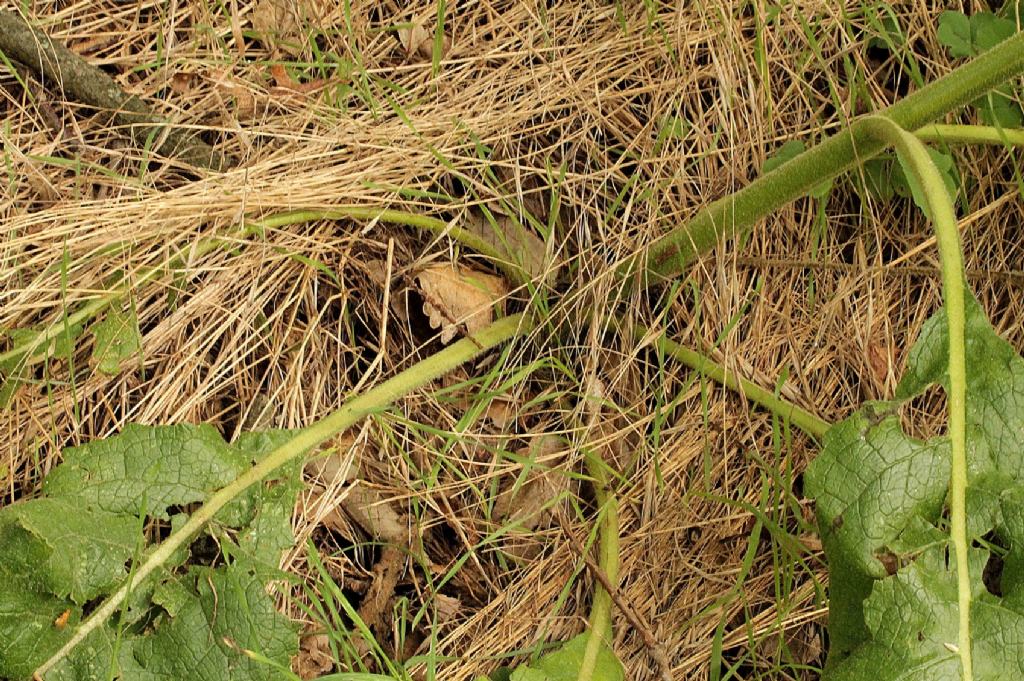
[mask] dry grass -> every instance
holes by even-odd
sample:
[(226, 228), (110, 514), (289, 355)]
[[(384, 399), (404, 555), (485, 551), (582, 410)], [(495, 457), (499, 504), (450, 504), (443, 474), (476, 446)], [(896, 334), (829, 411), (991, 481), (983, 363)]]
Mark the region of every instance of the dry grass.
[[(719, 359), (769, 388), (784, 374), (783, 394), (826, 419), (838, 420), (864, 399), (891, 397), (908, 346), (938, 302), (937, 255), (923, 223), (903, 202), (874, 205), (843, 181), (832, 196), (820, 250), (812, 254), (813, 209), (805, 200), (767, 220), (743, 249), (724, 248), (697, 265), (671, 304), (652, 294), (620, 299), (612, 272), (615, 262), (711, 200), (747, 183), (782, 140), (817, 138), (858, 113), (844, 69), (866, 74), (865, 91), (879, 107), (909, 86), (892, 63), (864, 50), (866, 13), (839, 16), (828, 3), (792, 2), (760, 29), (754, 11), (723, 6), (673, 8), (674, 3), (459, 3), (445, 20), (448, 46), (436, 78), (429, 55), (409, 54), (389, 26), (415, 20), (432, 28), (434, 4), (353, 3), (350, 31), (339, 3), (308, 2), (320, 52), (342, 56), (350, 66), (328, 73), (289, 65), (297, 81), (327, 80), (304, 94), (276, 84), (269, 67), (277, 61), (324, 62), (308, 45), (294, 54), (252, 36), (253, 3), (131, 3), (90, 0), (39, 11), (32, 19), (162, 112), (243, 160), (240, 168), (221, 175), (198, 175), (129, 145), (101, 114), (56, 98), (53, 90), (0, 71), (5, 171), (0, 200), (0, 329), (51, 323), (79, 301), (106, 289), (111, 274), (162, 265), (204, 236), (226, 233), (241, 219), (284, 209), (355, 204), (403, 209), (459, 221), (473, 204), (505, 198), (546, 223), (551, 192), (558, 192), (558, 229), (548, 248), (563, 268), (546, 328), (498, 359), (493, 356), (443, 381), (446, 387), (493, 370), (504, 376), (534, 360), (547, 360), (506, 397), (519, 413), (501, 423), (478, 419), (451, 445), (415, 424), (453, 432), (481, 388), (457, 387), (440, 399), (427, 389), (354, 434), (364, 479), (402, 509), (414, 508), (435, 580), (498, 526), (485, 515), (489, 490), (514, 478), (519, 468), (487, 447), (515, 451), (546, 434), (562, 433), (573, 446), (555, 462), (565, 470), (580, 472), (580, 445), (609, 445), (621, 466), (622, 597), (645, 617), (669, 653), (674, 678), (704, 678), (713, 655), (726, 665), (739, 661), (743, 677), (813, 678), (823, 659), (823, 565), (818, 552), (788, 553), (787, 537), (808, 537), (798, 477), (815, 450), (805, 438), (774, 431), (771, 418), (628, 339), (598, 332), (613, 310), (668, 329), (686, 345), (712, 347)], [(427, 263), (474, 259), (450, 241), (384, 225), (337, 221), (271, 230), (263, 240), (189, 259), (186, 273), (133, 291), (144, 345), (139, 359), (114, 379), (89, 366), (90, 342), (80, 343), (73, 382), (63, 360), (41, 366), (0, 419), (3, 504), (31, 494), (66, 446), (112, 434), (127, 423), (211, 422), (231, 438), (258, 410), (272, 426), (299, 428), (338, 406), (360, 382), (371, 385), (437, 348), (418, 317), (389, 308), (385, 337), (380, 334), (384, 297), (405, 297), (413, 274)], [(460, 599), (457, 611), (436, 627), (443, 679), (466, 679), (495, 667), (495, 656), (581, 631), (593, 583), (557, 526), (536, 528), (521, 565), (500, 562), (493, 546), (478, 548), (440, 593)], [(957, 152), (959, 170), (972, 181), (963, 233), (972, 282), (1000, 332), (1022, 345), (1020, 205), (1009, 160), (999, 151), (969, 150)], [(358, 538), (320, 527), (321, 517), (346, 491), (297, 512), (296, 534), (313, 538), (341, 587), (359, 592), (371, 575), (373, 555), (341, 549)], [(951, 67), (934, 40), (935, 9), (911, 1), (896, 8), (926, 77)], [(617, 613), (615, 647), (632, 679), (655, 679), (658, 673), (639, 634)], [(596, 429), (581, 427), (583, 386), (596, 379), (605, 385), (607, 423)], [(431, 597), (420, 567), (408, 566), (402, 591), (418, 607)], [(570, 513), (577, 538), (586, 542), (589, 519)], [(657, 408), (682, 392), (682, 398), (656, 427)], [(658, 134), (673, 115), (687, 124), (675, 135)], [(446, 192), (452, 202), (414, 196), (410, 190)], [(309, 575), (299, 553), (286, 562), (296, 574)], [(756, 529), (752, 506), (778, 527)], [(937, 423), (925, 405), (923, 430)]]

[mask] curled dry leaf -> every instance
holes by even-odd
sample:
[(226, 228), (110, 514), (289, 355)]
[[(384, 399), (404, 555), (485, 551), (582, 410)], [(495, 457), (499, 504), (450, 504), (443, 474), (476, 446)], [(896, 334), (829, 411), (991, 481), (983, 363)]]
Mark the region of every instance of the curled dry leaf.
[(557, 269), (548, 267), (546, 246), (540, 237), (522, 223), (496, 210), (492, 207), (490, 211), (493, 222), (481, 211), (473, 210), (467, 213), (464, 222), (464, 228), (488, 243), (508, 261), (518, 265), (532, 278), (543, 276), (548, 283), (552, 282), (557, 274)]
[(270, 72), (274, 82), (274, 87), (272, 91), (276, 90), (285, 94), (306, 94), (323, 88), (328, 82), (326, 79), (315, 79), (304, 83), (296, 81), (288, 72), (284, 65), (280, 64), (275, 64), (270, 66)]
[[(414, 58), (421, 60), (429, 61), (433, 59), (434, 41), (434, 25), (423, 18), (417, 18), (397, 29), (396, 34), (408, 60)], [(442, 57), (448, 54), (451, 48), (451, 40), (447, 34), (442, 35), (441, 53)]]
[(189, 93), (193, 90), (194, 83), (197, 79), (197, 73), (188, 71), (180, 71), (173, 74), (169, 82), (170, 89), (175, 93), (184, 95)]
[(556, 436), (544, 435), (536, 444), (517, 453), (536, 462), (527, 475), (525, 482), (520, 483), (518, 478), (511, 480), (504, 486), (494, 504), (493, 514), (496, 519), (502, 521), (518, 520), (521, 532), (549, 526), (553, 516), (554, 507), (552, 503), (567, 487), (567, 476), (555, 468), (564, 457), (562, 442)]
[(885, 394), (889, 381), (892, 363), (890, 349), (886, 347), (879, 341), (870, 341), (866, 348), (866, 358), (872, 381), (880, 396)]
[(438, 265), (427, 268), (416, 277), (423, 297), (423, 311), (428, 316), (431, 328), (441, 328), (441, 341), (447, 344), (455, 337), (460, 325), (464, 326), (466, 332), (471, 335), (489, 325), (494, 319), (494, 306), (508, 291), (502, 278), (478, 272), (461, 266)]
[(318, 678), (332, 670), (334, 666), (334, 662), (329, 639), (326, 634), (319, 633), (306, 635), (301, 639), (299, 653), (292, 662), (293, 669), (301, 678), (305, 680)]
[(326, 29), (333, 27), (334, 22), (325, 21), (336, 4), (325, 0), (259, 0), (253, 8), (249, 16), (253, 29), (275, 48), (293, 56), (298, 55), (305, 46), (308, 28)]

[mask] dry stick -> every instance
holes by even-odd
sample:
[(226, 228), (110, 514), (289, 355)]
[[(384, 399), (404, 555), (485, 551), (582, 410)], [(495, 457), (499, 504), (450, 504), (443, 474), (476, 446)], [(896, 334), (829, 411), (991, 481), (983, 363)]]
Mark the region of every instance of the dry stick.
[(191, 165), (220, 171), (235, 165), (235, 160), (203, 142), (185, 130), (174, 128), (165, 120), (155, 114), (139, 98), (127, 94), (106, 74), (61, 44), (52, 40), (45, 34), (33, 28), (20, 16), (12, 12), (0, 9), (0, 53), (31, 68), (51, 85), (56, 85), (62, 93), (97, 109), (112, 112), (117, 123), (127, 128), (138, 146), (145, 147), (153, 140), (157, 141), (156, 148), (163, 155), (176, 158)]
[(671, 666), (664, 646), (654, 635), (651, 626), (643, 615), (636, 611), (623, 597), (619, 589), (611, 581), (603, 570), (580, 543), (567, 525), (564, 517), (559, 513), (558, 518), (564, 534), (573, 552), (580, 556), (593, 576), (609, 594), (616, 606), (626, 617), (634, 628), (640, 633), (646, 647), (659, 668), (663, 681), (671, 681)]

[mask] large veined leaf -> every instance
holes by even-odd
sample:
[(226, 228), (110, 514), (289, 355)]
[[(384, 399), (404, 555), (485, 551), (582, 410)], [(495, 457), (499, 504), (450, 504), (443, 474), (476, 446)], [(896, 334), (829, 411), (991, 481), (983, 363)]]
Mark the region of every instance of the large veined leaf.
[[(146, 548), (146, 519), (169, 519), (173, 528), (184, 522), (186, 505), (203, 501), (290, 435), (283, 432), (251, 433), (228, 445), (211, 426), (129, 426), (119, 435), (64, 451), (65, 459), (44, 482), (44, 495), (0, 509), (0, 678), (25, 679), (69, 638), (91, 602), (112, 592), (127, 577), (132, 561), (140, 560)], [(282, 551), (293, 544), (289, 521), (300, 479), (294, 464), (278, 479), (256, 485), (217, 515), (213, 530), (224, 555), (216, 568), (190, 564), (182, 577), (169, 569), (190, 559), (184, 550), (164, 567), (157, 582), (140, 588), (128, 599), (127, 608), (116, 621), (95, 630), (47, 675), (47, 679), (206, 679), (219, 681), (278, 678), (278, 670), (245, 654), (248, 650), (285, 667), (297, 648), (297, 631), (276, 609), (265, 585), (275, 572)]]
[[(806, 490), (815, 500), (819, 526), (830, 567), (830, 655), (824, 679), (960, 679), (960, 661), (956, 651), (958, 613), (955, 569), (946, 532), (945, 505), (950, 470), (948, 441), (944, 436), (921, 442), (902, 432), (896, 413), (898, 406), (934, 385), (947, 385), (948, 326), (944, 310), (925, 323), (919, 338), (908, 354), (908, 365), (893, 402), (869, 404), (827, 432), (822, 452), (806, 472)], [(966, 304), (968, 468), (968, 531), (973, 539), (985, 538), (1002, 556), (1002, 573), (986, 587), (983, 576), (990, 552), (975, 548), (970, 558), (972, 637), (976, 679), (1024, 678), (1024, 536), (1024, 360), (994, 331), (977, 301), (970, 297)]]

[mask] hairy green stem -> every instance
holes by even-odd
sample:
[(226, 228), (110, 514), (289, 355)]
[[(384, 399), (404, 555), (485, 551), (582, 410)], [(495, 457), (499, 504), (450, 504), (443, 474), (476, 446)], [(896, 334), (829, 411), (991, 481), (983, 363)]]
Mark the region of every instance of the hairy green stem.
[[(662, 350), (686, 366), (733, 391), (749, 401), (788, 421), (807, 434), (820, 441), (831, 425), (814, 414), (731, 372), (708, 357), (696, 351), (685, 347), (665, 337), (661, 337), (656, 342)], [(634, 337), (639, 340), (645, 337), (649, 331), (640, 327), (634, 327)]]
[[(681, 274), (694, 259), (708, 251), (725, 238), (747, 234), (759, 220), (777, 209), (806, 194), (815, 186), (855, 167), (883, 150), (887, 142), (873, 136), (861, 119), (851, 123), (850, 127), (755, 180), (743, 189), (713, 202), (701, 210), (691, 219), (667, 233), (643, 251), (628, 259), (619, 269), (621, 276), (631, 277), (633, 286), (646, 287)], [(941, 116), (969, 103), (987, 91), (1024, 72), (1024, 31), (879, 112), (902, 128), (912, 130), (930, 123)]]
[[(617, 501), (609, 486), (609, 481), (605, 468), (606, 464), (596, 451), (586, 451), (585, 463), (588, 474), (591, 478), (599, 511), (598, 542), (598, 564), (611, 585), (617, 585), (619, 576), (619, 535)], [(610, 640), (612, 632), (612, 596), (601, 584), (596, 582), (589, 615), (590, 634), (577, 677), (578, 681), (587, 681), (592, 678), (600, 649)]]
[(1020, 146), (1024, 146), (1024, 130), (1012, 128), (999, 128), (991, 126), (934, 124), (925, 126), (914, 131), (914, 136), (921, 141), (957, 145)]
[(949, 354), (948, 432), (951, 443), (950, 514), (951, 538), (955, 550), (959, 617), (958, 652), (961, 661), (963, 681), (971, 681), (973, 677), (970, 624), (971, 588), (968, 570), (968, 555), (969, 541), (966, 518), (967, 459), (966, 446), (966, 383), (964, 271), (954, 208), (941, 176), (922, 143), (892, 121), (880, 116), (871, 116), (863, 120), (862, 127), (874, 138), (893, 146), (905, 168), (919, 185), (935, 228), (941, 263), (944, 302), (948, 324)]
[(116, 611), (129, 593), (198, 533), (217, 512), (247, 488), (257, 483), (281, 466), (352, 426), (368, 415), (385, 408), (396, 400), (471, 359), (484, 351), (515, 337), (525, 334), (532, 326), (531, 320), (521, 314), (501, 319), (469, 338), (465, 338), (414, 365), (370, 390), (347, 401), (339, 409), (298, 433), (232, 482), (212, 495), (189, 519), (180, 529), (164, 540), (134, 572), (133, 576), (114, 593), (80, 626), (66, 644), (36, 671), (41, 677)]

